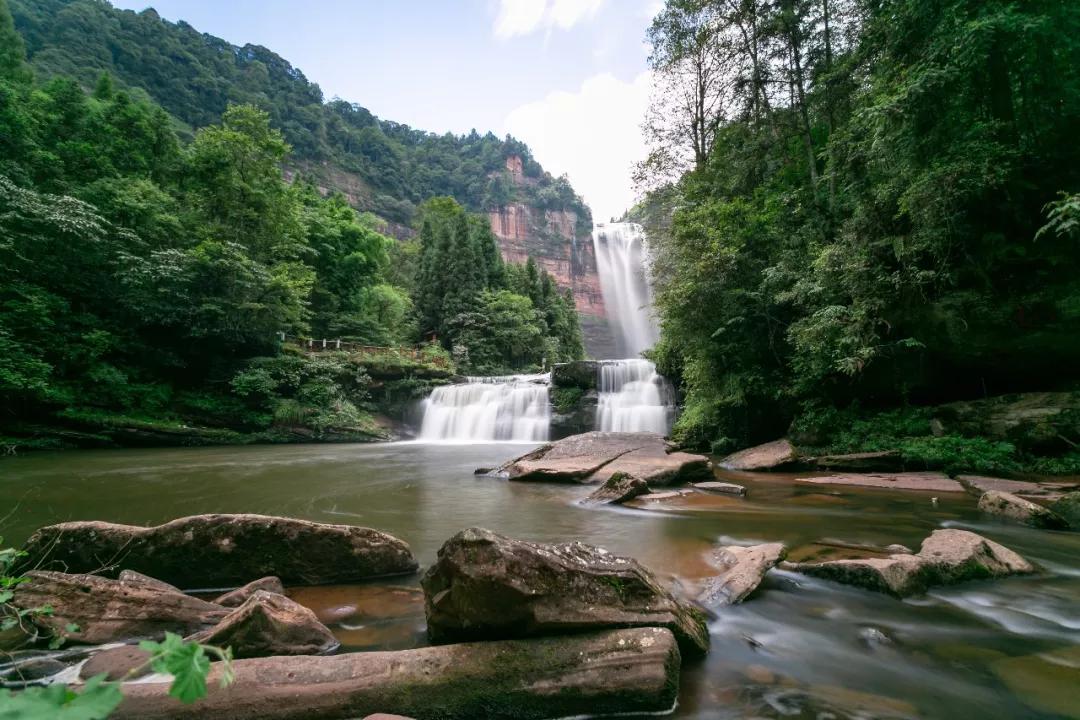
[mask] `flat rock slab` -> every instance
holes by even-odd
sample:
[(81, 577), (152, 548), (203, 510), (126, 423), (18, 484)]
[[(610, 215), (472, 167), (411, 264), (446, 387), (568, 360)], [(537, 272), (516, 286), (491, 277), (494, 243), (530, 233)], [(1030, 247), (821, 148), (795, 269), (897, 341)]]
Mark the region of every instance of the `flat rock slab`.
[(666, 491), (646, 493), (639, 496), (635, 499), (642, 502), (655, 502), (669, 500), (689, 495), (691, 491), (683, 490), (670, 490)]
[(704, 615), (700, 610), (675, 598), (649, 571), (632, 558), (616, 556), (603, 549), (577, 542), (557, 545), (515, 540), (478, 527), (458, 532), (439, 549), (437, 561), (422, 578), (429, 637), (436, 642), (542, 636), (618, 627), (653, 626), (669, 628), (675, 635), (683, 652), (701, 655), (708, 651), (709, 638)]
[[(70, 574), (46, 571), (26, 572), (27, 581), (17, 586), (12, 603), (18, 608), (26, 610), (48, 606), (53, 609), (52, 613), (35, 616), (34, 622), (55, 634), (76, 643), (97, 644), (141, 638), (161, 638), (166, 631), (185, 635), (205, 629), (219, 622), (228, 613), (225, 608), (182, 593), (145, 584), (132, 585), (123, 581), (84, 574)], [(66, 630), (69, 624), (78, 625), (78, 630), (73, 632)]]
[(797, 478), (795, 482), (816, 485), (849, 486), (932, 492), (964, 492), (963, 486), (943, 473), (931, 472), (906, 472), (902, 473), (847, 473), (816, 477)]
[(74, 572), (97, 572), (112, 574), (124, 568), (185, 588), (240, 585), (265, 576), (275, 575), (288, 585), (345, 583), (383, 576), (411, 574), (419, 567), (407, 544), (391, 535), (367, 528), (316, 523), (297, 519), (248, 514), (213, 514), (181, 518), (159, 526), (141, 527), (93, 521), (63, 523), (38, 529), (25, 544), (25, 566)]
[(903, 469), (903, 459), (901, 453), (896, 450), (819, 456), (805, 459), (805, 463), (822, 469), (831, 470), (866, 471), (895, 471)]
[(754, 471), (771, 470), (790, 465), (798, 461), (799, 455), (794, 446), (786, 438), (745, 449), (729, 455), (722, 459), (719, 463), (721, 467), (732, 470)]
[(817, 577), (901, 597), (924, 593), (929, 587), (1036, 572), (1036, 568), (1020, 555), (1001, 545), (972, 532), (952, 529), (935, 530), (924, 542), (917, 554), (898, 553), (883, 557), (832, 560), (819, 563), (783, 563), (784, 568)]
[(1047, 508), (1007, 492), (991, 490), (981, 496), (978, 505), (979, 510), (985, 513), (1003, 517), (1035, 528), (1059, 530), (1068, 529), (1069, 524), (1066, 520)]
[(699, 598), (702, 603), (708, 606), (725, 605), (739, 603), (752, 593), (759, 585), (767, 572), (785, 558), (786, 548), (782, 543), (771, 543), (752, 546), (727, 546), (719, 548), (716, 552), (713, 559), (715, 566), (722, 571), (720, 575), (708, 580)]
[(741, 496), (746, 494), (746, 487), (733, 483), (714, 481), (703, 482), (693, 483), (693, 487), (699, 490), (714, 493)]
[(1044, 481), (1032, 482), (974, 475), (960, 475), (955, 478), (972, 494), (979, 496), (986, 492), (995, 491), (1011, 493), (1018, 496), (1048, 500), (1057, 500), (1072, 491), (1080, 490), (1080, 483), (1061, 481)]
[(207, 683), (209, 696), (188, 706), (168, 696), (169, 681), (125, 684), (123, 702), (110, 718), (117, 720), (305, 720), (312, 718), (354, 718), (376, 713), (393, 713), (408, 717), (447, 720), (540, 720), (544, 718), (668, 713), (674, 705), (679, 685), (680, 655), (674, 637), (667, 629), (648, 627), (557, 637), (448, 645), (393, 652), (350, 653), (333, 656), (276, 657), (235, 661), (235, 682), (227, 688), (219, 688), (220, 664), (214, 663)]
[(589, 432), (548, 444), (503, 465), (496, 471), (511, 480), (581, 483), (603, 483), (619, 472), (642, 480), (651, 486), (662, 486), (711, 477), (708, 458), (702, 455), (672, 451), (661, 435), (654, 433), (633, 433)]

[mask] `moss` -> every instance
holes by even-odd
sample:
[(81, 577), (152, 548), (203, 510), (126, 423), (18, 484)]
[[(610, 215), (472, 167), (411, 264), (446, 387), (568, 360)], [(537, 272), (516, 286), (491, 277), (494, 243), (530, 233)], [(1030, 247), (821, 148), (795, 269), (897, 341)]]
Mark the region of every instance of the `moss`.
[(579, 387), (556, 387), (551, 389), (551, 400), (555, 410), (560, 413), (566, 414), (573, 411), (581, 400), (585, 392)]

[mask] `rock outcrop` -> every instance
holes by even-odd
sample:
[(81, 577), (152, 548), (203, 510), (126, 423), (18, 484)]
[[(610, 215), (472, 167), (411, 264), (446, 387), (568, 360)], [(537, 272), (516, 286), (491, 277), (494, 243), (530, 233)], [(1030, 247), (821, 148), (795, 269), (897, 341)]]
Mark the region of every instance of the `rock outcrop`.
[(18, 585), (11, 603), (23, 610), (50, 606), (52, 613), (35, 615), (34, 623), (55, 635), (76, 643), (99, 644), (141, 638), (161, 638), (166, 631), (186, 635), (203, 630), (219, 622), (228, 612), (225, 608), (182, 593), (142, 584), (135, 585), (118, 580), (83, 574), (69, 574), (47, 571), (26, 572), (27, 582)]
[(732, 470), (751, 471), (761, 471), (778, 469), (795, 464), (799, 458), (799, 454), (793, 445), (786, 439), (776, 441), (745, 449), (726, 456), (718, 463), (721, 467)]
[(553, 545), (511, 539), (481, 528), (466, 529), (448, 540), (438, 552), (438, 559), (422, 578), (429, 635), (434, 642), (544, 636), (620, 627), (666, 627), (674, 633), (683, 652), (698, 655), (707, 652), (709, 639), (703, 612), (674, 598), (648, 570), (632, 559), (613, 555), (602, 549), (580, 543)]
[(181, 587), (237, 586), (268, 575), (278, 576), (284, 583), (302, 585), (352, 582), (375, 577), (415, 573), (418, 565), (406, 543), (386, 533), (362, 527), (322, 524), (297, 519), (246, 514), (213, 514), (181, 518), (159, 526), (141, 527), (94, 521), (61, 523), (36, 530), (24, 547), (27, 566), (71, 572), (99, 572), (111, 575), (123, 567)]
[(240, 605), (230, 612), (214, 627), (193, 635), (188, 639), (205, 644), (231, 648), (235, 658), (295, 655), (322, 655), (336, 650), (339, 644), (329, 629), (320, 622), (312, 611), (281, 595), (263, 590), (257, 590)]
[(755, 546), (727, 546), (719, 548), (714, 555), (713, 561), (716, 567), (721, 571), (720, 575), (709, 579), (706, 583), (699, 597), (700, 601), (707, 606), (725, 605), (739, 603), (752, 593), (759, 585), (768, 571), (785, 558), (786, 548), (782, 543), (769, 543)]
[(920, 551), (915, 554), (898, 553), (882, 558), (839, 559), (818, 563), (784, 563), (784, 568), (821, 578), (902, 597), (924, 593), (930, 587), (1034, 572), (1036, 568), (1018, 554), (1001, 545), (969, 531), (945, 529), (935, 531), (923, 541)]
[(590, 432), (569, 437), (541, 447), (501, 466), (497, 471), (511, 480), (583, 483), (603, 483), (618, 472), (639, 479), (654, 487), (712, 478), (708, 460), (705, 456), (672, 451), (662, 437), (655, 433), (628, 433)]
[(1080, 392), (1037, 392), (993, 397), (981, 400), (950, 403), (935, 408), (935, 418), (944, 432), (1006, 440), (1025, 450), (1047, 452), (1072, 449), (1080, 439)]
[(110, 718), (116, 720), (305, 720), (309, 718), (353, 718), (375, 713), (393, 713), (410, 717), (449, 720), (539, 720), (543, 718), (667, 713), (674, 705), (679, 685), (680, 655), (673, 634), (662, 628), (633, 628), (563, 637), (448, 645), (393, 652), (365, 652), (323, 657), (301, 656), (241, 660), (234, 663), (235, 682), (227, 688), (219, 688), (220, 667), (214, 666), (208, 679), (208, 697), (188, 706), (168, 696), (168, 680), (125, 685), (123, 702)]
[(1029, 526), (1041, 529), (1067, 529), (1069, 524), (1066, 520), (1047, 508), (1007, 492), (997, 491), (990, 491), (983, 494), (979, 500), (978, 507), (981, 512), (1006, 518)]
[(994, 477), (973, 475), (959, 475), (955, 478), (971, 494), (980, 498), (985, 492), (996, 491), (1005, 492), (1025, 498), (1035, 498), (1047, 501), (1055, 501), (1070, 492), (1080, 490), (1080, 482), (1063, 480), (1050, 480), (1030, 481), (1007, 479)]
[(1070, 492), (1057, 499), (1050, 505), (1050, 509), (1065, 520), (1073, 530), (1080, 530), (1080, 492)]
[(618, 471), (610, 477), (603, 485), (588, 496), (584, 502), (591, 504), (621, 504), (640, 496), (650, 493), (650, 489), (645, 481)]

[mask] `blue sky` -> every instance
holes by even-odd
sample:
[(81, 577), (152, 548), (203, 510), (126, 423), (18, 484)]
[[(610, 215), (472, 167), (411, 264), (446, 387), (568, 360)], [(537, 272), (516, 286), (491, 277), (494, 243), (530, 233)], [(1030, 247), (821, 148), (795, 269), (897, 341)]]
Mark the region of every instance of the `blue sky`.
[(644, 154), (639, 129), (650, 87), (646, 64), (645, 30), (659, 3), (653, 0), (257, 0), (112, 0), (117, 7), (139, 10), (152, 6), (169, 21), (183, 19), (198, 29), (239, 44), (262, 44), (284, 57), (322, 87), (325, 97), (337, 96), (363, 105), (379, 116), (433, 131), (512, 133), (529, 144), (542, 164), (555, 174), (566, 173), (600, 218), (620, 213), (634, 201), (628, 170)]

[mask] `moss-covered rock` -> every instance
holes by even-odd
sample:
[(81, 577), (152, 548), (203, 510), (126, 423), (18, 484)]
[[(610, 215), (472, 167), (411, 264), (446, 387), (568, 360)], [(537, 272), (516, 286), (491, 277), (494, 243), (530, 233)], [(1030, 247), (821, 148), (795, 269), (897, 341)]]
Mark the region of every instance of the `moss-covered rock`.
[(979, 500), (978, 507), (982, 512), (1002, 517), (1033, 527), (1043, 529), (1064, 529), (1068, 528), (1068, 523), (1054, 511), (1008, 492), (991, 490), (983, 494)]
[(1080, 530), (1080, 491), (1075, 491), (1066, 494), (1051, 504), (1049, 509), (1065, 520), (1072, 529), (1076, 530)]

